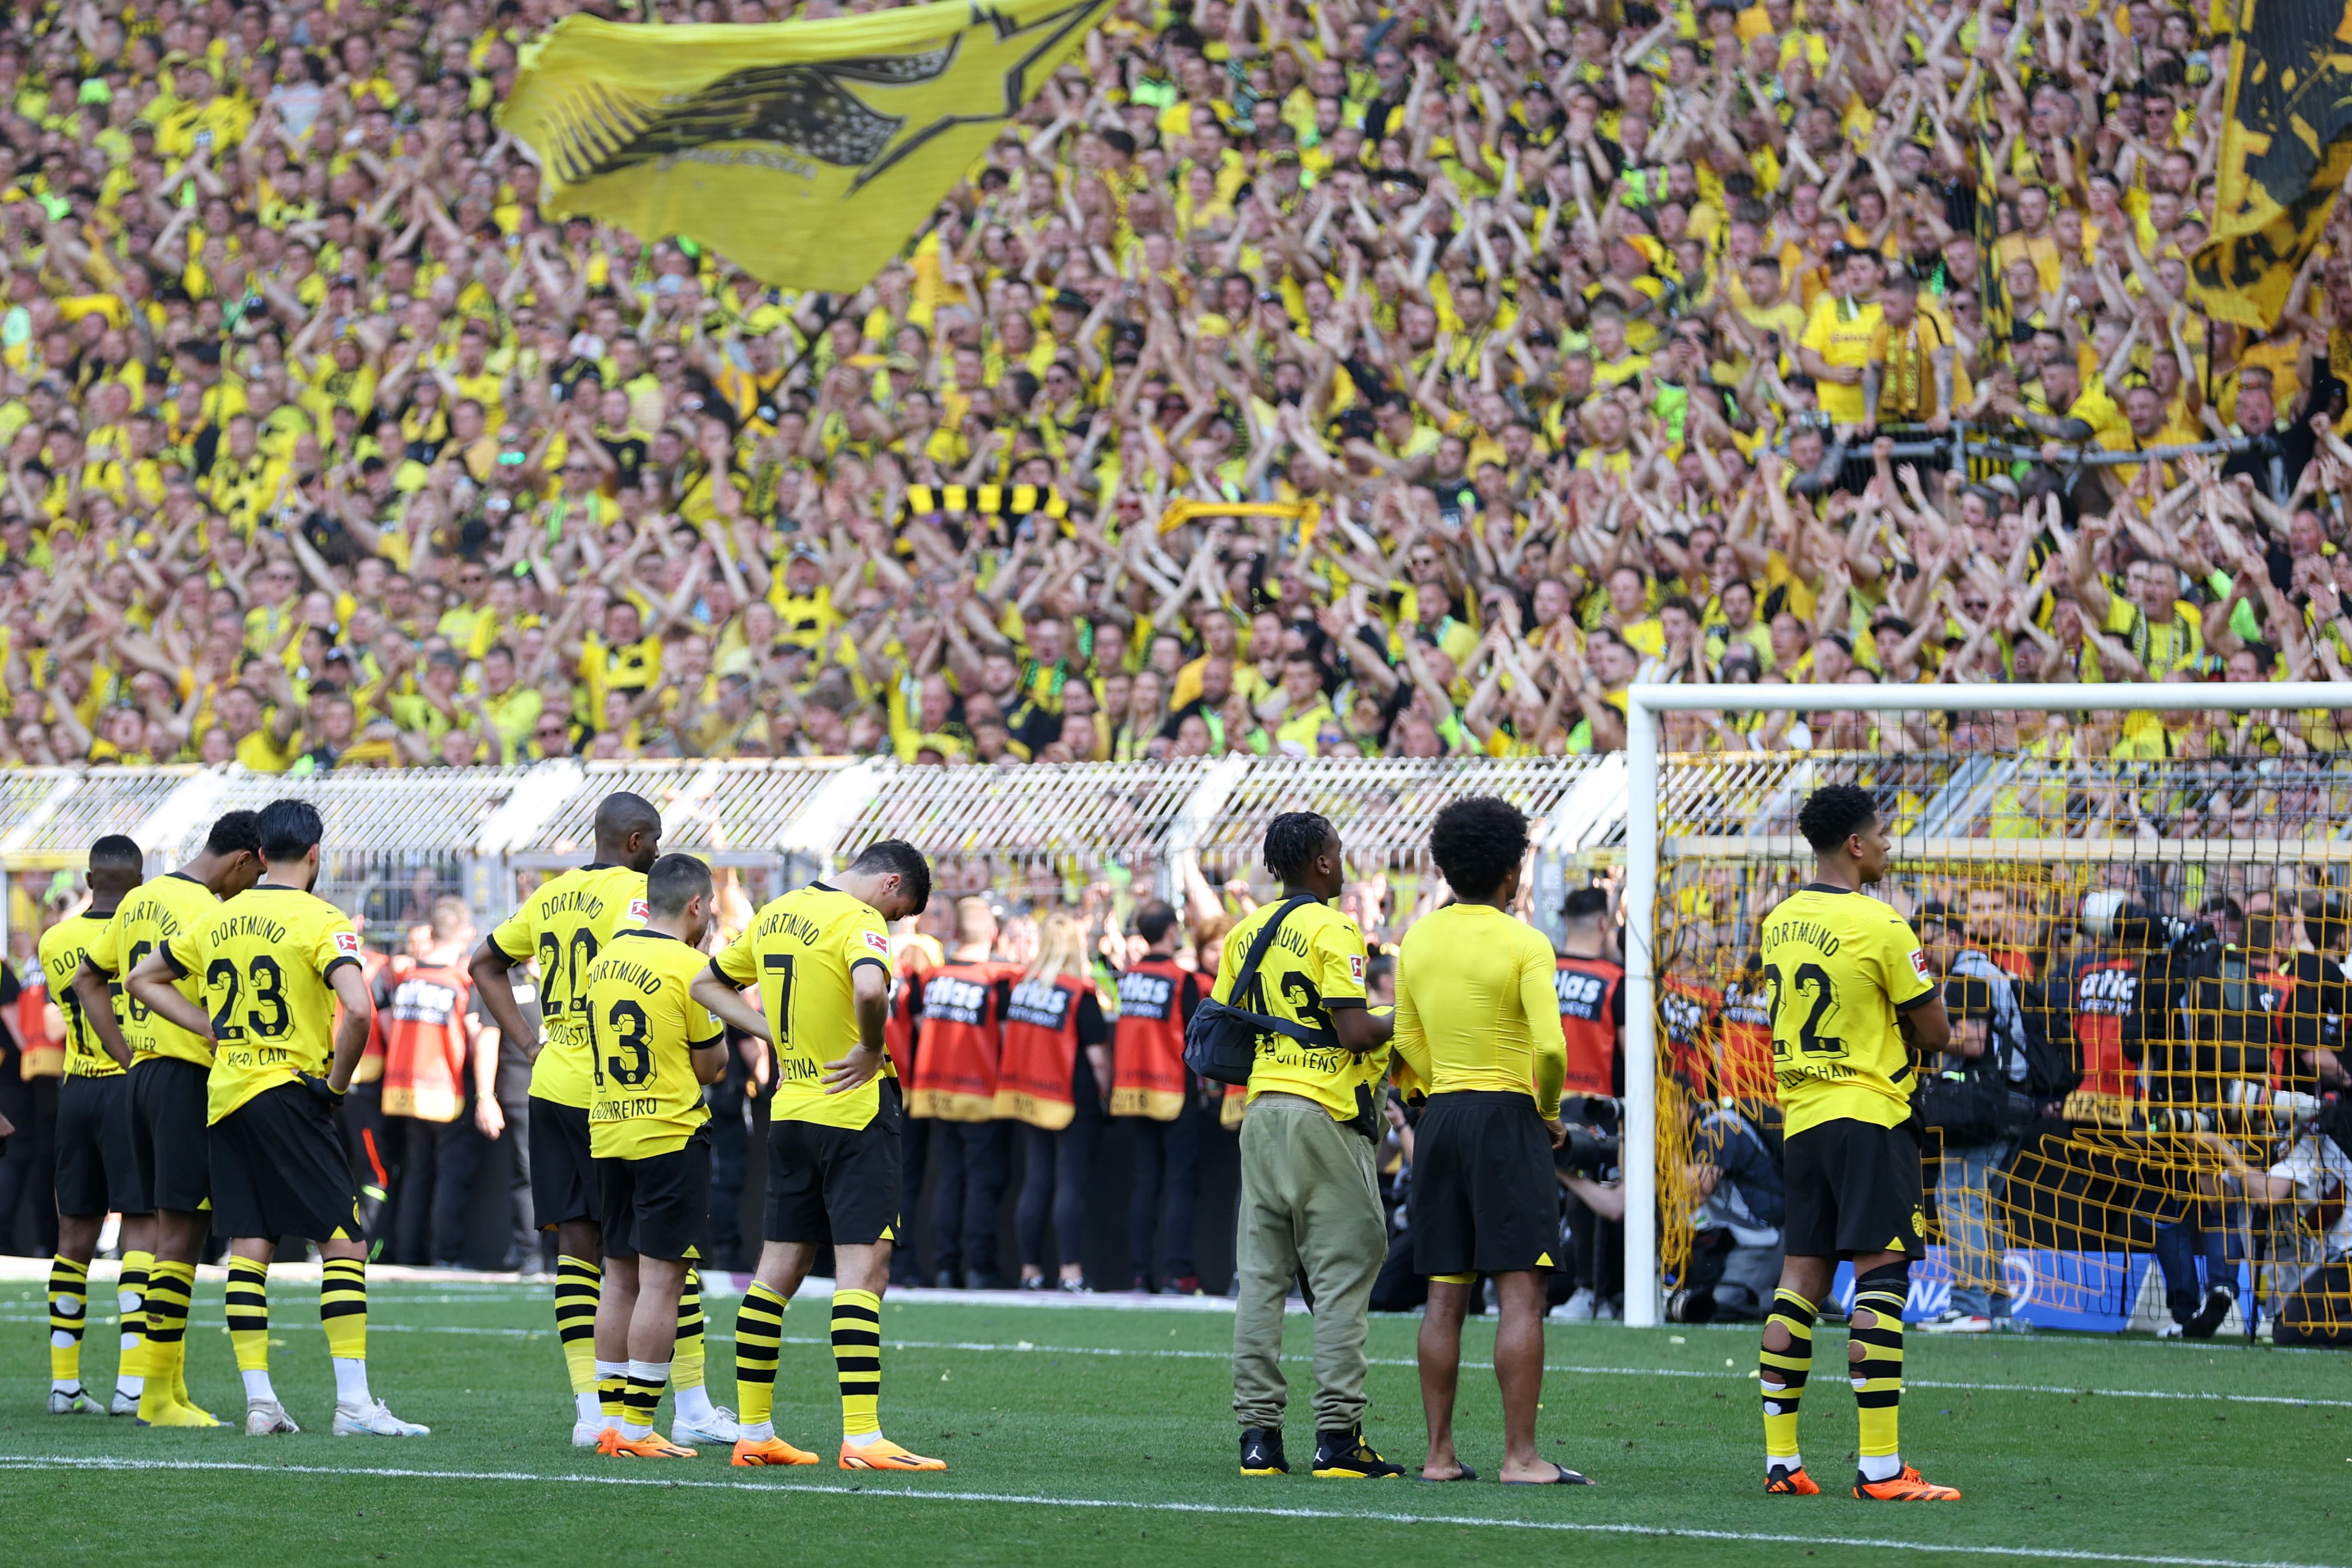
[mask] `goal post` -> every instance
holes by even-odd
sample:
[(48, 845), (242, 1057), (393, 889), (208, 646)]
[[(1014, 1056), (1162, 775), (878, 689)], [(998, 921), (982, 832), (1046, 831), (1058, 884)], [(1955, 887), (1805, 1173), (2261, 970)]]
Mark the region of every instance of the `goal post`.
[[(1692, 1194), (1680, 1190), (1689, 1110), (1718, 1087), (1662, 1040), (1661, 1000), (1729, 994), (1733, 965), (1752, 964), (1757, 923), (1811, 861), (1794, 822), (1804, 795), (1827, 782), (1858, 782), (1880, 795), (1895, 839), (1888, 897), (1911, 915), (1929, 899), (1988, 899), (2038, 930), (2050, 967), (2080, 963), (2085, 933), (2119, 909), (2177, 933), (2205, 900), (2251, 889), (2284, 970), (2313, 927), (2302, 910), (2323, 898), (2336, 926), (2322, 951), (2342, 955), (2342, 907), (2352, 902), (2352, 688), (2321, 683), (2171, 684), (1884, 685), (1633, 685), (1626, 695), (1624, 877), (1623, 1321), (1633, 1327), (1663, 1321), (1666, 1271), (1687, 1258)], [(2228, 1229), (2225, 1264), (2244, 1267), (2271, 1314), (2322, 1245), (2284, 1204), (2249, 1205), (2242, 1184), (2309, 1125), (2310, 1096), (2268, 1014), (2218, 1029), (2242, 1047), (2197, 1085), (2132, 1083), (2126, 1063), (2104, 1099), (2084, 1084), (2031, 1173), (2011, 1177), (2006, 1218), (2074, 1251), (2048, 1268), (2126, 1315), (2147, 1290), (2149, 1216), (2185, 1212)], [(1811, 748), (1740, 752), (1688, 745), (1706, 731), (1736, 736), (1741, 720), (1819, 723)], [(1755, 1016), (1738, 1042), (1720, 1012), (1707, 1049), (1754, 1051)], [(1995, 1281), (2011, 1265), (1999, 1211), (1987, 1247)], [(2303, 716), (2315, 717), (2329, 743), (2305, 743)]]

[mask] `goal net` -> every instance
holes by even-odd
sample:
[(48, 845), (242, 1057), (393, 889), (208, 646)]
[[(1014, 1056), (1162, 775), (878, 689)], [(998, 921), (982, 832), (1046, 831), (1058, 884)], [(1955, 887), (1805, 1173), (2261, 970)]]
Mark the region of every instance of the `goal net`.
[(2336, 1102), (2352, 917), (2352, 719), (2342, 689), (2305, 686), (1636, 687), (1629, 721), (1626, 1321), (1684, 1315), (1694, 1292), (1738, 1312), (1743, 1279), (1769, 1262), (1769, 1206), (1728, 1179), (1739, 1138), (1779, 1147), (1771, 1026), (1777, 1009), (1791, 1034), (1822, 998), (1796, 982), (1778, 989), (1756, 952), (1761, 920), (1811, 868), (1796, 816), (1813, 789), (1841, 782), (1870, 791), (1895, 840), (1889, 877), (1869, 890), (1911, 920), (1942, 989), (1958, 1050), (1914, 1059), (1930, 1246), (1913, 1273), (1912, 1311), (2092, 1329), (2193, 1327), (2323, 1342), (2352, 1327), (2346, 1191), (2352, 1127)]

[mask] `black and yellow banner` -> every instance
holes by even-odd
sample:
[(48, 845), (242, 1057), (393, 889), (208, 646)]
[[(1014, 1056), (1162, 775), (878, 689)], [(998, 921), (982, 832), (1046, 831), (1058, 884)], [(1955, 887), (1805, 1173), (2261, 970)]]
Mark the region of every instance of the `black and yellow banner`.
[(1005, 0), (940, 4), (766, 26), (642, 26), (570, 16), (529, 47), (499, 122), (531, 146), (543, 164), (543, 208), (552, 216), (587, 215), (649, 238), (688, 235), (772, 285), (840, 292), (858, 289), (897, 254), (1003, 127), (1080, 44), (1111, 0)]
[(2276, 325), (2296, 273), (2326, 228), (2334, 199), (2352, 169), (2352, 9), (2323, 0), (2238, 0), (2211, 236), (2193, 258), (2192, 271), (2210, 316), (2264, 330)]

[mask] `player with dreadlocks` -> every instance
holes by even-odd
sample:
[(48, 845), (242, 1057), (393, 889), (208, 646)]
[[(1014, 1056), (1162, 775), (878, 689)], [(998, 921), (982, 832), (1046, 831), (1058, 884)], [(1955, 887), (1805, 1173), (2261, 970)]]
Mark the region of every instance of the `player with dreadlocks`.
[(1281, 900), (1254, 911), (1225, 936), (1214, 998), (1300, 1030), (1307, 1038), (1266, 1030), (1258, 1035), (1241, 1137), (1242, 1197), (1236, 1245), (1238, 1278), (1234, 1371), (1243, 1475), (1286, 1474), (1281, 1431), (1287, 1388), (1280, 1369), (1285, 1300), (1294, 1280), (1303, 1279), (1313, 1308), (1317, 1444), (1313, 1473), (1322, 1479), (1388, 1479), (1402, 1472), (1368, 1446), (1361, 1434), (1368, 1302), (1386, 1250), (1386, 1227), (1372, 1163), (1380, 1122), (1375, 1098), (1387, 1072), (1392, 1018), (1366, 1006), (1364, 936), (1333, 904), (1345, 880), (1342, 845), (1330, 822), (1315, 813), (1276, 816), (1265, 837), (1264, 862), (1281, 885)]

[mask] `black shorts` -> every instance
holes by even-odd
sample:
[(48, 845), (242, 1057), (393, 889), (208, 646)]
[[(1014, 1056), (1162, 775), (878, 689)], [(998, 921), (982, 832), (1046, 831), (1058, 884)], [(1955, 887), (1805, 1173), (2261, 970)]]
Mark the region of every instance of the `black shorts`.
[(1514, 1091), (1463, 1090), (1431, 1096), (1416, 1127), (1409, 1207), (1414, 1272), (1424, 1277), (1501, 1273), (1555, 1267), (1559, 1240), (1559, 1194), (1549, 1134), (1530, 1095)]
[(765, 1241), (856, 1247), (900, 1237), (902, 1107), (896, 1081), (884, 1080), (877, 1113), (864, 1129), (849, 1129), (789, 1120), (771, 1121), (768, 1143), (769, 1165), (762, 1234)]
[(601, 1194), (604, 1249), (606, 1257), (650, 1257), (674, 1260), (695, 1258), (708, 1217), (711, 1166), (711, 1140), (707, 1125), (694, 1131), (681, 1150), (640, 1159), (598, 1158), (593, 1163)]
[(1790, 1257), (1844, 1257), (1885, 1251), (1924, 1257), (1927, 1242), (1919, 1140), (1909, 1125), (1889, 1128), (1854, 1119), (1836, 1119), (1812, 1126), (1785, 1139), (1783, 1160), (1787, 1192), (1784, 1249)]
[(210, 1206), (211, 1183), (207, 1119), (208, 1068), (181, 1058), (157, 1056), (136, 1061), (129, 1070), (130, 1101), (129, 1132), (133, 1172), (131, 1197), (139, 1213), (162, 1209), (191, 1214)]
[(599, 1177), (591, 1152), (587, 1108), (564, 1105), (535, 1096), (530, 1097), (528, 1139), (535, 1226), (542, 1230), (575, 1221), (601, 1224)]
[(99, 1217), (113, 1211), (128, 1215), (147, 1212), (138, 1205), (139, 1185), (131, 1151), (130, 1081), (127, 1075), (68, 1076), (61, 1085), (56, 1134), (56, 1190), (58, 1213), (71, 1217)]
[(329, 1102), (301, 1084), (279, 1084), (265, 1090), (225, 1116), (211, 1131), (211, 1164), (216, 1233), (234, 1237), (302, 1237), (312, 1241), (357, 1240), (362, 1236), (356, 1186)]

